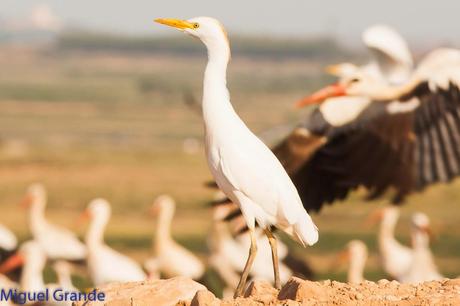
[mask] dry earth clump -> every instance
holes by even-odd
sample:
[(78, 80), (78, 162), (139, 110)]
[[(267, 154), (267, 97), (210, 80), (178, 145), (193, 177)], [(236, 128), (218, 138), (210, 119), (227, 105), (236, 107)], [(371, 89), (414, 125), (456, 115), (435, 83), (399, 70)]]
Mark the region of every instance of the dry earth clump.
[(318, 282), (308, 281), (293, 277), (279, 292), (266, 282), (254, 282), (250, 284), (244, 296), (236, 299), (218, 299), (203, 286), (189, 279), (180, 277), (167, 280), (148, 281), (135, 283), (111, 284), (97, 289), (106, 292), (107, 300), (104, 302), (93, 302), (76, 305), (99, 306), (154, 306), (172, 306), (176, 305), (183, 306), (248, 306), (281, 305), (285, 306), (304, 305), (402, 305), (460, 305), (460, 279), (447, 279), (440, 281), (433, 281), (415, 285), (401, 284), (395, 281), (381, 280), (377, 282), (366, 281), (360, 284), (347, 284), (329, 280)]

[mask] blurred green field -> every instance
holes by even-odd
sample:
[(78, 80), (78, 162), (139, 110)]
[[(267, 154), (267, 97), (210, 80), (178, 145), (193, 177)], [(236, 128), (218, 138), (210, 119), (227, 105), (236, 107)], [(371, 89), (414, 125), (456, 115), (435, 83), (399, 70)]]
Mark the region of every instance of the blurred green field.
[[(201, 141), (202, 131), (201, 118), (183, 102), (184, 93), (192, 92), (199, 100), (205, 56), (194, 57), (97, 52), (58, 52), (47, 49), (39, 50), (16, 47), (0, 48), (0, 153), (0, 221), (13, 229), (23, 241), (29, 238), (25, 213), (17, 206), (30, 182), (44, 182), (49, 192), (48, 218), (84, 234), (84, 228), (77, 228), (73, 221), (91, 199), (97, 197), (107, 198), (113, 204), (113, 216), (105, 237), (109, 244), (141, 261), (149, 255), (154, 224), (145, 213), (155, 197), (163, 193), (170, 194), (179, 202), (173, 230), (174, 238), (206, 259), (206, 235), (210, 227), (210, 211), (206, 204), (214, 195), (202, 185), (210, 178), (203, 153), (188, 154), (183, 151), (183, 141), (191, 137)], [(293, 103), (304, 94), (330, 80), (321, 73), (326, 62), (309, 62), (304, 59), (283, 59), (234, 56), (229, 71), (229, 86), (235, 108), (252, 130), (266, 137), (268, 143), (273, 143), (306, 114), (292, 108)], [(329, 278), (345, 280), (345, 270), (330, 271), (329, 266), (335, 255), (349, 240), (359, 238), (366, 242), (371, 252), (365, 276), (374, 281), (383, 277), (376, 255), (375, 228), (364, 227), (364, 219), (373, 209), (385, 205), (385, 200), (364, 204), (358, 191), (345, 203), (334, 205), (313, 216), (320, 229), (320, 243), (305, 250), (288, 241), (298, 254), (310, 262), (318, 279)], [(418, 209), (429, 214), (438, 237), (431, 246), (443, 274), (452, 277), (460, 275), (460, 211), (457, 206), (460, 199), (460, 184), (458, 180), (447, 186), (434, 186), (423, 193), (409, 198), (398, 229), (398, 238), (409, 244), (409, 216)], [(281, 131), (272, 129), (283, 125)]]

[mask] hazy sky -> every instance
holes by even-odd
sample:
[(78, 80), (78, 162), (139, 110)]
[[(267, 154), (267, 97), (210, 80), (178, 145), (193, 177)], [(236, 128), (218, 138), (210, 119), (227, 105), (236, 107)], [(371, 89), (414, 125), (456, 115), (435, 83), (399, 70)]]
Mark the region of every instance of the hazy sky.
[(326, 33), (332, 33), (345, 41), (357, 41), (363, 28), (374, 23), (386, 23), (395, 27), (413, 43), (427, 44), (449, 42), (460, 43), (460, 1), (456, 0), (327, 0), (318, 1), (310, 0), (234, 0), (230, 1), (208, 0), (87, 0), (43, 0), (39, 1), (29, 0), (0, 0), (0, 17), (24, 17), (30, 12), (33, 6), (40, 4), (47, 4), (65, 21), (101, 30), (142, 34), (171, 33), (172, 32), (152, 23), (152, 19), (158, 17), (175, 17), (184, 18), (207, 15), (219, 18), (232, 33), (253, 33), (271, 35), (275, 34), (279, 35), (302, 36)]

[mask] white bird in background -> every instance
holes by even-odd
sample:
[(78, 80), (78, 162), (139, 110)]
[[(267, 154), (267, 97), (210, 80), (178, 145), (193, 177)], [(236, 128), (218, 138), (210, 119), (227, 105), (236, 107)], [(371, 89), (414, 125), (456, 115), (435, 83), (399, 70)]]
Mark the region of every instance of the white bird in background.
[(52, 267), (56, 274), (58, 283), (60, 287), (66, 291), (71, 291), (76, 292), (79, 290), (73, 285), (71, 277), (72, 271), (72, 266), (69, 262), (62, 260), (61, 260), (54, 262)]
[(346, 246), (344, 250), (337, 255), (337, 264), (345, 260), (348, 264), (347, 279), (348, 283), (358, 284), (363, 282), (365, 280), (364, 276), (364, 272), (366, 263), (368, 256), (368, 250), (366, 245), (363, 241), (359, 240), (351, 240)]
[(153, 245), (154, 253), (154, 257), (150, 259), (150, 263), (155, 269), (155, 263), (157, 268), (166, 278), (170, 278), (178, 276), (185, 276), (197, 280), (201, 278), (205, 271), (204, 265), (198, 257), (184, 247), (178, 244), (171, 236), (171, 225), (173, 221), (176, 203), (169, 195), (160, 195), (154, 202), (151, 209), (152, 215), (156, 216), (157, 220), (155, 238)]
[(341, 78), (354, 74), (359, 71), (363, 71), (376, 77), (382, 81), (391, 84), (400, 84), (408, 80), (413, 71), (414, 61), (407, 43), (403, 37), (394, 29), (387, 25), (378, 24), (370, 27), (365, 30), (362, 35), (362, 39), (364, 44), (368, 49), (372, 56), (372, 60), (368, 64), (361, 66), (357, 66), (351, 63), (346, 63), (330, 66), (327, 69), (328, 72)]
[[(46, 254), (39, 243), (33, 239), (22, 244), (16, 254), (12, 256), (0, 266), (0, 273), (4, 273), (10, 271), (18, 266), (23, 265), (22, 271), (18, 288), (23, 292), (43, 292), (47, 289), (50, 293), (49, 294), (50, 299), (45, 305), (61, 305), (72, 306), (72, 301), (55, 301), (53, 292), (62, 288), (56, 284), (45, 284), (43, 277), (43, 272), (47, 259)], [(29, 300), (28, 300), (28, 302), (34, 302)]]
[(88, 249), (88, 255), (87, 262), (90, 276), (95, 286), (112, 282), (117, 282), (140, 281), (146, 279), (146, 276), (139, 264), (130, 258), (112, 249), (104, 243), (104, 231), (109, 221), (111, 213), (111, 208), (109, 203), (103, 199), (96, 199), (90, 202), (85, 212), (82, 216), (86, 218), (90, 218), (90, 225), (85, 237), (86, 245)]
[(209, 167), (219, 187), (235, 204), (239, 205), (248, 226), (251, 239), (251, 245), (247, 262), (234, 296), (240, 296), (245, 288), (247, 278), (257, 251), (257, 244), (254, 230), (256, 221), (265, 232), (269, 240), (272, 250), (273, 264), (275, 279), (275, 287), (281, 288), (275, 237), (271, 233), (270, 227), (275, 226), (288, 233), (303, 244), (313, 245), (318, 239), (318, 232), (317, 228), (304, 208), (296, 189), (283, 167), (268, 147), (253, 134), (236, 113), (231, 104), (228, 90), (226, 86), (226, 72), (228, 63), (230, 59), (230, 48), (227, 34), (219, 21), (208, 17), (200, 17), (189, 20), (165, 19), (156, 19), (157, 22), (174, 27), (201, 40), (208, 49), (208, 62), (204, 77), (203, 100), (202, 104), (205, 127), (206, 154)]
[[(2, 274), (0, 274), (0, 289), (2, 289), (6, 291), (17, 289), (19, 285), (16, 283), (10, 280), (9, 278)], [(10, 306), (17, 305), (12, 302), (14, 301), (7, 301), (2, 299), (1, 301), (0, 299), (0, 306)]]
[(415, 284), (427, 281), (440, 280), (444, 278), (439, 272), (434, 260), (432, 253), (429, 246), (431, 232), (430, 227), (430, 222), (428, 217), (426, 214), (418, 212), (412, 215), (412, 225), (411, 234), (412, 240), (413, 258), (408, 270), (401, 280), (402, 283), (411, 283)]
[[(208, 244), (211, 251), (209, 260), (210, 264), (219, 274), (225, 282), (227, 286), (235, 290), (239, 280), (239, 275), (244, 269), (245, 253), (250, 246), (250, 239), (249, 234), (245, 233), (233, 238), (227, 223), (220, 220), (219, 216), (214, 217), (213, 227), (208, 240)], [(271, 264), (272, 260), (270, 256), (270, 245), (261, 231), (256, 231), (257, 242), (259, 250), (254, 261), (254, 265), (249, 275), (256, 280), (270, 280), (272, 276), (270, 271), (265, 268)], [(280, 262), (280, 278), (282, 282), (286, 282), (291, 277), (293, 273), (284, 263)], [(286, 257), (288, 250), (284, 244), (278, 241), (278, 257), (281, 262)]]
[(85, 245), (79, 240), (76, 234), (65, 228), (49, 223), (45, 218), (46, 196), (45, 188), (40, 184), (34, 184), (29, 187), (26, 195), (22, 203), (23, 206), (29, 208), (29, 227), (33, 237), (41, 246), (45, 252), (47, 257), (52, 260), (60, 259), (71, 260), (85, 260), (87, 252)]
[[(12, 251), (16, 249), (18, 244), (17, 239), (13, 232), (12, 232), (5, 226), (1, 224), (0, 225), (0, 250), (8, 252)], [(0, 257), (0, 260), (4, 259)]]
[(403, 278), (406, 274), (413, 260), (413, 256), (412, 249), (400, 243), (395, 237), (394, 233), (400, 214), (399, 209), (395, 207), (386, 207), (376, 211), (370, 216), (370, 220), (380, 221), (380, 226), (377, 238), (380, 258), (383, 269), (389, 276), (399, 281)]

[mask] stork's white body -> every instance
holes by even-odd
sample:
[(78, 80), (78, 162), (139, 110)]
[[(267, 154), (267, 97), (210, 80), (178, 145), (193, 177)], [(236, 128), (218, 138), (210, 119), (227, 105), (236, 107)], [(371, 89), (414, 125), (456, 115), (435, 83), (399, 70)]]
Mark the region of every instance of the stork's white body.
[(380, 257), (384, 271), (389, 275), (399, 281), (406, 275), (413, 260), (413, 254), (411, 248), (403, 245), (394, 237), (394, 232), (399, 216), (399, 212), (397, 208), (393, 207), (388, 207), (383, 210), (383, 215), (378, 235), (378, 242)]
[(402, 278), (401, 283), (410, 283), (415, 284), (427, 281), (440, 280), (444, 278), (440, 273), (435, 263), (434, 258), (429, 246), (429, 237), (427, 231), (429, 224), (429, 219), (424, 213), (415, 213), (412, 218), (412, 236), (413, 258), (408, 270)]
[(199, 258), (190, 251), (175, 241), (171, 235), (171, 224), (173, 220), (175, 209), (175, 203), (173, 199), (166, 195), (158, 197), (153, 206), (158, 212), (156, 236), (153, 246), (155, 252), (155, 256), (149, 259), (146, 266), (153, 268), (148, 274), (154, 274), (159, 271), (167, 278), (180, 276), (187, 277), (198, 280), (202, 277), (205, 271), (204, 265)]
[(48, 222), (45, 217), (46, 197), (46, 192), (43, 186), (39, 184), (34, 184), (29, 187), (28, 194), (30, 198), (29, 227), (33, 237), (40, 245), (46, 254), (47, 257), (53, 260), (57, 259), (74, 260), (85, 260), (87, 252), (85, 245), (80, 241), (75, 233), (65, 228)]
[(102, 199), (96, 199), (89, 204), (88, 209), (92, 220), (85, 240), (88, 250), (88, 256), (87, 261), (90, 275), (92, 280), (95, 285), (99, 285), (119, 281), (117, 282), (140, 281), (146, 279), (146, 276), (139, 264), (132, 259), (112, 249), (104, 243), (104, 230), (110, 218), (110, 206), (108, 202)]
[[(16, 283), (12, 281), (7, 277), (4, 275), (0, 274), (0, 288), (6, 291), (11, 290), (18, 289), (19, 285)], [(10, 301), (0, 300), (0, 306), (11, 306), (16, 305), (12, 302), (14, 301)]]
[(11, 232), (8, 228), (1, 224), (0, 225), (0, 248), (6, 250), (6, 251), (10, 251), (14, 250), (17, 246), (18, 242), (16, 237), (13, 232)]
[[(54, 297), (54, 291), (59, 290), (66, 289), (57, 284), (51, 283), (46, 285), (43, 278), (43, 272), (47, 259), (46, 254), (40, 244), (36, 241), (32, 240), (33, 241), (28, 241), (22, 244), (19, 250), (19, 254), (24, 258), (24, 265), (20, 279), (20, 290), (23, 292), (43, 292), (48, 289), (50, 300), (46, 302), (46, 305), (53, 306), (72, 306), (72, 301), (57, 301)], [(70, 287), (68, 291), (72, 291)], [(75, 292), (79, 292), (75, 288)]]

